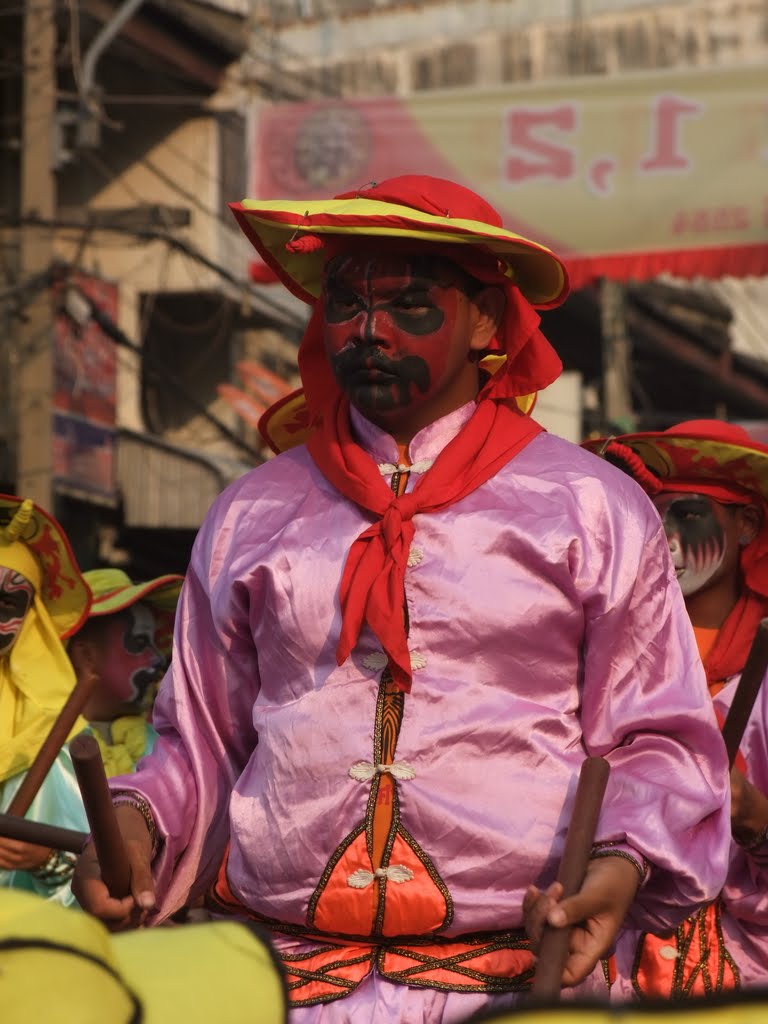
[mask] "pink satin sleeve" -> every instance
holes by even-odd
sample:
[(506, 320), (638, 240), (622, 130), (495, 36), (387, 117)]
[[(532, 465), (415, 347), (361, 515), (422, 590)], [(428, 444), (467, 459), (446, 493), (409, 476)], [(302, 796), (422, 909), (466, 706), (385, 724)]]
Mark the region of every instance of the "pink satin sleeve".
[[(608, 563), (623, 576), (610, 581), (587, 580), (587, 619), (582, 717), (585, 744), (589, 754), (606, 756), (612, 768), (599, 825), (599, 840), (625, 840), (651, 863), (651, 871), (630, 912), (629, 923), (645, 930), (660, 930), (674, 925), (723, 883), (729, 843), (727, 755), (709, 698), (695, 639), (673, 573), (662, 525), (648, 526), (633, 559), (627, 557), (632, 529), (621, 522), (621, 509), (612, 519), (615, 535), (598, 539), (601, 545), (622, 545), (625, 558)], [(605, 566), (605, 562), (584, 552), (583, 566)]]
[(136, 774), (110, 780), (110, 788), (135, 790), (149, 802), (163, 841), (153, 867), (159, 903), (154, 919), (160, 920), (211, 885), (222, 859), (229, 834), (229, 802), (233, 789), (258, 741), (251, 717), (260, 684), (248, 621), (249, 596), (231, 580), (228, 550), (235, 516), (234, 507), (215, 504), (196, 541), (176, 614), (173, 663), (161, 685), (153, 712), (153, 723), (158, 735), (152, 754), (140, 761)]

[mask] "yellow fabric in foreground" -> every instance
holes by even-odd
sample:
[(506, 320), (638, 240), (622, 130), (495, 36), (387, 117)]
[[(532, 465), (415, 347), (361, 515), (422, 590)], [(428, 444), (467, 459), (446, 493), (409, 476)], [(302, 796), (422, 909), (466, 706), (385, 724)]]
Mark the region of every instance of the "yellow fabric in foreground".
[[(0, 658), (0, 783), (28, 769), (76, 683), (74, 671), (49, 614), (37, 592), (17, 639), (8, 656)], [(87, 722), (80, 716), (69, 734), (70, 738), (87, 727)]]
[(213, 1024), (285, 1024), (287, 1007), (280, 971), (265, 944), (243, 925), (227, 922), (146, 929), (111, 936), (100, 922), (80, 911), (64, 908), (21, 891), (7, 890), (0, 902), (0, 946), (3, 968), (0, 974), (0, 1004), (3, 1024), (27, 1024), (54, 1021), (58, 1024), (119, 1024), (130, 1021), (138, 1002), (142, 1024)]

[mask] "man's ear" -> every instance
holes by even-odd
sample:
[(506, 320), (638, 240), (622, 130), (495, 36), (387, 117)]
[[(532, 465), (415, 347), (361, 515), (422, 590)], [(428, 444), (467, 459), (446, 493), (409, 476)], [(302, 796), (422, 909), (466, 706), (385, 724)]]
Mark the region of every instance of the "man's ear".
[(763, 514), (761, 509), (755, 504), (751, 504), (738, 507), (740, 519), (740, 530), (739, 543), (744, 546), (754, 540), (763, 525)]
[(505, 311), (506, 299), (502, 289), (495, 286), (489, 286), (482, 289), (473, 296), (471, 301), (477, 309), (477, 314), (469, 346), (471, 351), (481, 351), (486, 349), (497, 333)]

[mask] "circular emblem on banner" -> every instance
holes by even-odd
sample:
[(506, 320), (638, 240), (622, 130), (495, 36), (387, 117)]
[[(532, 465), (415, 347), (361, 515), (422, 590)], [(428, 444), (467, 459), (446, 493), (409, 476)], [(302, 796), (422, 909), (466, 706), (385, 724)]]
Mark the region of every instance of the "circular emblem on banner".
[(289, 151), (291, 155), (290, 168), (286, 167), (286, 152), (282, 145), (269, 155), (273, 175), (294, 192), (321, 191), (325, 194), (363, 183), (370, 152), (370, 133), (363, 115), (354, 106), (334, 105), (314, 110), (295, 125)]

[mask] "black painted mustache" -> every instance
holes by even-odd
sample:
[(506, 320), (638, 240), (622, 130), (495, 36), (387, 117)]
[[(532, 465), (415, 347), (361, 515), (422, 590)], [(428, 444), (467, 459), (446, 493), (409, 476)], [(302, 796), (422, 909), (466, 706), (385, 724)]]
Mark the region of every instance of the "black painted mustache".
[(336, 373), (340, 376), (348, 377), (362, 370), (376, 370), (398, 376), (402, 370), (401, 364), (410, 357), (403, 359), (391, 359), (378, 347), (370, 346), (368, 347), (352, 347), (344, 350), (333, 357), (333, 366)]
[[(372, 388), (365, 388), (366, 402), (381, 410), (406, 405), (411, 398), (413, 386), (423, 394), (428, 391), (430, 384), (430, 367), (420, 356), (406, 355), (391, 360), (380, 348), (370, 347), (345, 349), (333, 359), (333, 370), (342, 388), (357, 391), (363, 382), (356, 378), (377, 371), (391, 378), (370, 381)], [(375, 391), (375, 401), (370, 401)]]

